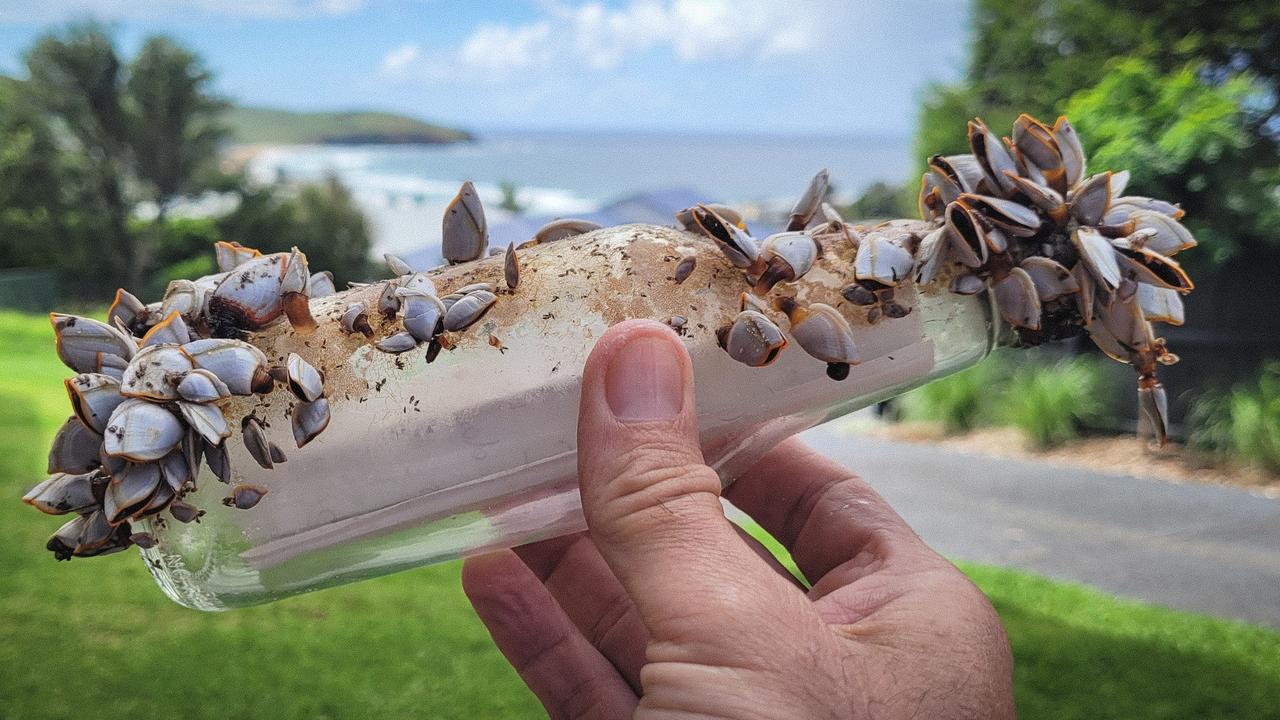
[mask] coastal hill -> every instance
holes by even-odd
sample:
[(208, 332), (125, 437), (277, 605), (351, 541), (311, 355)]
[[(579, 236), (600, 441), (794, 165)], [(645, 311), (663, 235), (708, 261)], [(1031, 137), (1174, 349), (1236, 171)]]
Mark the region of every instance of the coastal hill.
[(243, 144), (442, 144), (471, 141), (474, 137), (466, 131), (438, 126), (405, 115), (383, 112), (294, 112), (274, 109), (236, 106), (228, 110), (221, 120), (230, 130), (232, 142)]

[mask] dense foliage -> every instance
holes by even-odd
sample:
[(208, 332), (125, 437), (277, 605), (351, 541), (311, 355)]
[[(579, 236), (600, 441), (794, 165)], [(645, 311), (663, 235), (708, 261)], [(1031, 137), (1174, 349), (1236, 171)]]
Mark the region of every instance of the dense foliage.
[(980, 115), (994, 128), (1006, 128), (1020, 111), (1047, 118), (1066, 112), (1079, 130), (1094, 169), (1131, 169), (1131, 192), (1179, 201), (1189, 210), (1188, 223), (1205, 248), (1191, 263), (1221, 261), (1238, 252), (1251, 257), (1280, 258), (1280, 4), (1269, 2), (1214, 2), (1210, 0), (1170, 3), (1147, 0), (975, 0), (969, 66), (964, 80), (956, 85), (932, 88), (926, 95), (917, 136), (917, 156), (966, 151), (964, 122)]
[(1238, 387), (1228, 394), (1203, 398), (1195, 411), (1196, 421), (1192, 440), (1198, 446), (1212, 453), (1246, 461), (1280, 474), (1280, 361), (1273, 361), (1266, 366), (1255, 383)]
[[(212, 92), (213, 76), (198, 56), (165, 37), (147, 37), (134, 59), (121, 58), (111, 36), (100, 25), (78, 25), (38, 39), (26, 54), (27, 81), (0, 80), (0, 268), (41, 268), (57, 270), (66, 280), (64, 290), (99, 302), (120, 285), (131, 288), (148, 298), (158, 297), (168, 279), (213, 272), (211, 243), (228, 238), (266, 250), (286, 250), (294, 244), (305, 249), (316, 268), (332, 269), (340, 282), (366, 274), (370, 230), (347, 190), (332, 179), (314, 186), (257, 187), (219, 167), (221, 145), (228, 139), (222, 118), (229, 104)], [(234, 195), (236, 209), (221, 219), (174, 216), (178, 200), (199, 196), (209, 191)]]
[(984, 425), (1015, 427), (1032, 443), (1041, 447), (1057, 445), (1078, 437), (1083, 427), (1098, 418), (1103, 408), (1100, 399), (1104, 383), (1100, 360), (1092, 358), (1052, 359), (1045, 353), (1020, 350), (1015, 353), (1000, 352), (974, 367), (924, 386), (902, 397), (900, 403), (903, 417), (908, 420), (938, 423), (946, 433), (962, 433)]

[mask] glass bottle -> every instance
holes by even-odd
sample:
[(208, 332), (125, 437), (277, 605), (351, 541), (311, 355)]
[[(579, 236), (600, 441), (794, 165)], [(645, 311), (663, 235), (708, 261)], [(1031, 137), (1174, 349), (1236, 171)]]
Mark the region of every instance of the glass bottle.
[[(226, 441), (236, 481), (267, 487), (269, 494), (248, 512), (222, 506), (227, 491), (206, 468), (188, 501), (207, 511), (200, 521), (183, 525), (171, 518), (144, 523), (158, 543), (141, 552), (162, 589), (180, 604), (203, 610), (229, 609), (585, 529), (576, 482), (575, 433), (582, 366), (595, 340), (610, 326), (627, 318), (653, 318), (678, 327), (693, 360), (701, 437), (706, 461), (727, 484), (781, 439), (959, 370), (980, 361), (993, 347), (998, 326), (988, 295), (964, 296), (948, 293), (945, 279), (919, 289), (906, 282), (895, 288), (895, 301), (910, 311), (905, 317), (868, 322), (867, 309), (844, 301), (839, 292), (853, 280), (853, 247), (840, 235), (823, 236), (824, 256), (799, 281), (779, 285), (772, 294), (835, 306), (851, 324), (861, 360), (841, 382), (828, 377), (822, 364), (793, 342), (767, 367), (749, 367), (733, 360), (717, 343), (716, 331), (736, 315), (746, 283), (711, 242), (667, 227), (624, 226), (519, 251), (521, 281), (513, 291), (504, 289), (502, 257), (431, 271), (439, 295), (475, 281), (499, 285), (499, 301), (476, 324), (450, 337), (453, 345), (428, 364), (425, 346), (398, 356), (380, 352), (363, 335), (342, 333), (337, 319), (351, 301), (376, 307), (381, 285), (358, 288), (310, 303), (321, 328), (311, 335), (297, 335), (283, 322), (250, 339), (276, 362), (296, 351), (323, 372), (333, 417), (325, 432), (270, 471), (257, 466), (236, 434)], [(253, 412), (279, 447), (292, 448), (286, 389), (264, 397), (238, 398), (226, 410), (231, 421)], [(397, 320), (370, 312), (376, 339), (400, 329)], [(686, 280), (675, 282), (675, 265), (689, 255), (698, 261)], [(785, 315), (773, 313), (780, 328), (787, 329)], [(904, 221), (901, 232), (925, 228)]]

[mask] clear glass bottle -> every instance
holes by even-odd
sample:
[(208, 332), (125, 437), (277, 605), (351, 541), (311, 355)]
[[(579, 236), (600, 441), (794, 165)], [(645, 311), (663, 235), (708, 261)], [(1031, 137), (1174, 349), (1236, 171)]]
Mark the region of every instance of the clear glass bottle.
[[(293, 350), (324, 371), (333, 419), (323, 434), (271, 470), (259, 469), (235, 435), (227, 441), (236, 481), (264, 485), (270, 493), (251, 511), (232, 510), (220, 504), (227, 491), (206, 469), (189, 501), (207, 511), (199, 523), (149, 522), (158, 544), (142, 553), (160, 586), (174, 601), (201, 610), (224, 610), (584, 529), (576, 482), (575, 427), (582, 366), (595, 340), (609, 326), (627, 318), (684, 319), (682, 333), (693, 360), (702, 443), (706, 460), (728, 484), (771, 446), (793, 434), (972, 365), (992, 349), (998, 324), (986, 294), (964, 298), (937, 286), (897, 288), (897, 302), (912, 309), (905, 317), (867, 322), (866, 310), (842, 301), (838, 291), (852, 281), (853, 248), (837, 239), (824, 239), (825, 255), (803, 279), (773, 291), (838, 307), (852, 325), (862, 360), (842, 382), (829, 379), (822, 364), (792, 342), (770, 366), (755, 369), (735, 362), (716, 342), (715, 330), (736, 315), (745, 282), (710, 243), (666, 227), (626, 226), (521, 251), (521, 282), (429, 365), (423, 348), (397, 356), (378, 352), (363, 336), (342, 334), (335, 320), (350, 301), (363, 300), (375, 308), (379, 285), (311, 301), (322, 328), (311, 336), (294, 335), (285, 323), (251, 339), (276, 361)], [(269, 424), (268, 434), (280, 447), (291, 448), (287, 390), (240, 401), (226, 409), (232, 420), (250, 411)], [(439, 294), (478, 280), (501, 285), (502, 257), (432, 272)], [(674, 264), (692, 254), (699, 264), (683, 284), (673, 281)], [(373, 318), (377, 338), (399, 329), (395, 319)]]

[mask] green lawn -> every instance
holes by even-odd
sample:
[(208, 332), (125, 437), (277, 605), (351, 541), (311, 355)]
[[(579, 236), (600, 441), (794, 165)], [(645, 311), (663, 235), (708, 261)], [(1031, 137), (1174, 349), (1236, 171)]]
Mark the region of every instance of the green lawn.
[[(53, 355), (46, 319), (0, 312), (0, 523), (10, 541), (0, 551), (0, 716), (7, 718), (63, 718), (87, 708), (95, 718), (256, 717), (287, 718), (366, 717), (472, 718), (540, 716), (538, 705), (494, 649), (460, 592), (456, 563), (422, 569), (248, 609), (205, 615), (173, 605), (155, 587), (140, 561), (131, 552), (94, 560), (55, 563), (42, 546), (59, 521), (39, 514), (16, 499), (41, 477), (48, 440), (68, 413), (60, 382), (67, 374)], [(965, 567), (992, 598), (1008, 626), (1017, 659), (1017, 699), (1024, 718), (1280, 718), (1280, 635), (1248, 626), (1111, 599), (1097, 592), (999, 568)]]

